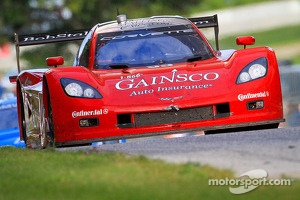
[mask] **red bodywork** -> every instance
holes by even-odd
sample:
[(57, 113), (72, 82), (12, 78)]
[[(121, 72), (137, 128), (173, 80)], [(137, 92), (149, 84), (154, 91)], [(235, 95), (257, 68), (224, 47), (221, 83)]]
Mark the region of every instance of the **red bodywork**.
[[(20, 137), (26, 140), (28, 147), (40, 146), (44, 147), (50, 144), (57, 146), (79, 145), (99, 141), (182, 132), (201, 130), (205, 131), (244, 127), (253, 127), (261, 125), (278, 125), (283, 120), (281, 87), (277, 61), (274, 51), (267, 47), (260, 47), (237, 50), (214, 51), (201, 32), (197, 30), (213, 54), (211, 58), (203, 60), (188, 62), (180, 62), (169, 65), (164, 64), (148, 67), (99, 70), (92, 67), (74, 66), (66, 66), (37, 71), (24, 71), (19, 74), (17, 81), (19, 113)], [(68, 96), (62, 86), (61, 79), (74, 79), (88, 84), (101, 94), (103, 98), (78, 98)], [(242, 70), (250, 63), (261, 58), (265, 58), (267, 62), (267, 73), (263, 77), (240, 84), (237, 80)], [(97, 27), (93, 32), (89, 63), (94, 67)], [(254, 43), (254, 37), (237, 38), (238, 45), (249, 45)], [(59, 65), (63, 63), (60, 57), (47, 59), (47, 64), (52, 65)]]

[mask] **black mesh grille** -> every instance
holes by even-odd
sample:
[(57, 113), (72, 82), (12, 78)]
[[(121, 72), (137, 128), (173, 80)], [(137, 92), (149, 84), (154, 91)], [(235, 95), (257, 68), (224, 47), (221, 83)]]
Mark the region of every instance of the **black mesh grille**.
[(134, 114), (135, 125), (136, 127), (147, 126), (157, 125), (164, 124), (169, 124), (179, 122), (187, 122), (203, 120), (214, 119), (213, 108), (212, 106), (206, 106), (208, 107), (188, 108), (188, 109), (165, 111), (160, 112), (142, 113)]

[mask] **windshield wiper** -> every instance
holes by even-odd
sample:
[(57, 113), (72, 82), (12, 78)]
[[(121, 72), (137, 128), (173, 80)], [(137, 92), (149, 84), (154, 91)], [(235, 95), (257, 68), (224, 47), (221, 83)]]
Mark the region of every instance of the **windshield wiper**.
[(200, 55), (195, 55), (186, 59), (186, 62), (192, 62), (202, 60), (203, 57)]
[(118, 64), (110, 64), (109, 67), (113, 69), (120, 69), (129, 68), (129, 65), (125, 64), (120, 64), (122, 63)]

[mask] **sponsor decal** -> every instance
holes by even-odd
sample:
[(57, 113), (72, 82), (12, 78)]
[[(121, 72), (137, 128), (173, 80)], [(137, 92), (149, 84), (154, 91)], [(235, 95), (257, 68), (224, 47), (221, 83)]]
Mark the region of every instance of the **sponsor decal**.
[(131, 39), (129, 38), (141, 38), (157, 36), (162, 35), (168, 34), (169, 35), (176, 35), (181, 34), (192, 33), (195, 31), (192, 29), (187, 29), (183, 30), (173, 30), (169, 31), (157, 32), (141, 33), (137, 34), (123, 35), (113, 36), (103, 37), (100, 39), (101, 41), (112, 40)]
[[(179, 90), (187, 90), (202, 89), (206, 89), (211, 87), (214, 85), (211, 82), (219, 79), (220, 75), (216, 72), (196, 73), (189, 74), (187, 73), (178, 73), (178, 70), (174, 69), (169, 75), (165, 75), (155, 76), (143, 78), (142, 74), (131, 75), (127, 76), (121, 76), (119, 81), (115, 84), (115, 88), (118, 90), (124, 91), (128, 90), (132, 90), (129, 96), (135, 96), (142, 95), (151, 94), (155, 92), (163, 92)], [(186, 82), (195, 83), (190, 85), (185, 84)]]
[(175, 97), (171, 98), (172, 97), (159, 98), (159, 100), (164, 101), (172, 101), (180, 99), (183, 99), (183, 96), (177, 96), (179, 97)]
[(199, 21), (193, 23), (197, 26), (200, 25), (210, 24), (209, 23), (209, 21), (205, 20), (206, 21)]
[[(144, 87), (146, 87), (158, 85), (163, 85), (169, 83), (176, 83), (193, 82), (210, 81), (214, 81), (218, 79), (219, 78), (219, 74), (215, 72), (199, 73), (190, 74), (184, 73), (180, 73), (175, 69), (174, 69), (171, 74), (170, 76), (160, 75), (162, 76), (152, 76), (151, 78), (147, 79), (141, 78), (143, 79), (138, 79), (136, 78), (141, 77), (141, 74), (133, 75), (130, 78), (122, 76), (120, 81), (116, 83), (115, 88), (119, 90), (123, 90), (136, 89)], [(198, 87), (195, 83), (195, 86), (169, 86), (165, 87), (161, 86), (158, 87), (159, 90), (171, 90), (175, 88), (173, 87), (180, 87), (177, 89), (184, 89), (184, 87), (189, 87), (185, 89), (190, 89), (190, 87), (200, 88), (205, 88), (212, 84), (199, 84)]]
[(132, 79), (137, 78), (142, 76), (143, 75), (139, 73), (134, 75), (121, 76), (120, 78), (123, 79)]
[(42, 41), (53, 40), (69, 38), (74, 38), (86, 36), (88, 33), (88, 31), (83, 31), (85, 32), (73, 33), (65, 33), (53, 35), (42, 35), (34, 37), (34, 36), (25, 37), (23, 38), (23, 42), (38, 41)]
[(108, 109), (94, 109), (96, 110), (86, 111), (83, 110), (79, 111), (74, 111), (72, 112), (72, 116), (73, 118), (87, 116), (103, 115), (109, 114), (108, 113)]
[(17, 108), (17, 104), (15, 103), (11, 104), (8, 104), (0, 105), (0, 110), (4, 110), (8, 109)]
[(238, 99), (239, 101), (243, 101), (248, 99), (261, 98), (263, 97), (264, 98), (269, 96), (269, 92), (268, 91), (264, 91), (262, 92), (254, 93), (240, 94), (238, 95)]

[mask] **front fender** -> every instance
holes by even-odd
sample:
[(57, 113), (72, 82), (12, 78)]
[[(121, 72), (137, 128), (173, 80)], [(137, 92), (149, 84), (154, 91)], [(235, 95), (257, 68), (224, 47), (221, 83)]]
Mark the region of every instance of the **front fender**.
[[(75, 79), (86, 83), (97, 88), (98, 88), (96, 79), (92, 77), (92, 73), (87, 69), (83, 67), (77, 67), (71, 66), (73, 67), (67, 67), (55, 68), (51, 69), (45, 73), (43, 84), (44, 98), (43, 96), (44, 101), (45, 115), (48, 120), (49, 118), (49, 107), (51, 107), (52, 113), (52, 120), (53, 126), (52, 128), (54, 133), (54, 137), (57, 137), (56, 133), (60, 126), (59, 123), (66, 123), (68, 122), (62, 121), (64, 118), (62, 115), (65, 109), (66, 108), (70, 108), (68, 102), (75, 100), (77, 100), (73, 97), (69, 97), (65, 92), (61, 84), (60, 80), (63, 78)], [(76, 108), (71, 108), (74, 109)]]

